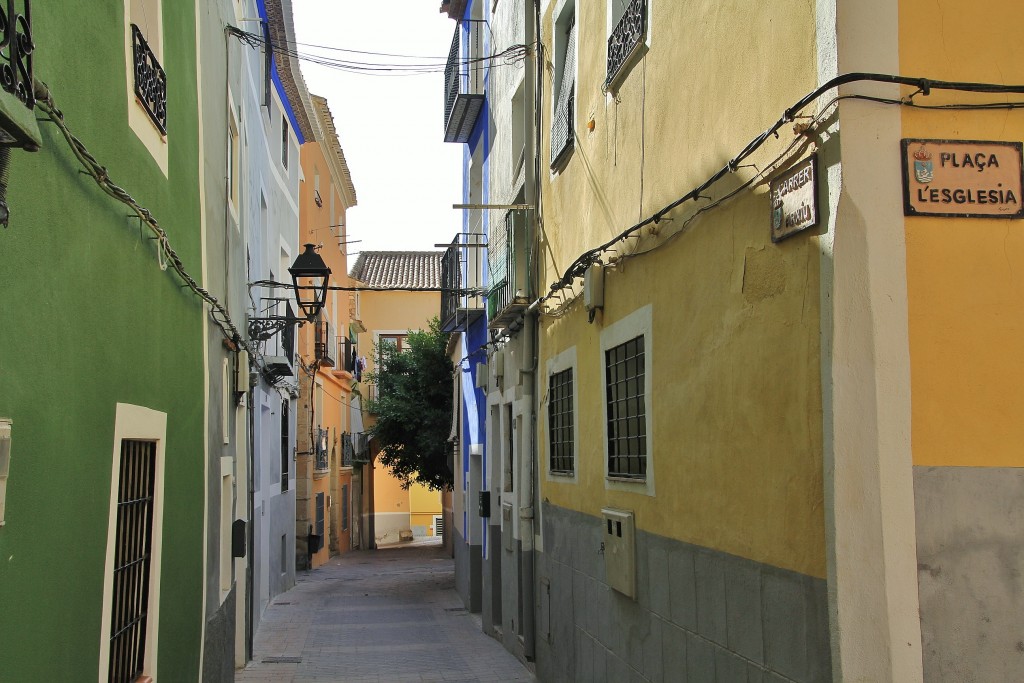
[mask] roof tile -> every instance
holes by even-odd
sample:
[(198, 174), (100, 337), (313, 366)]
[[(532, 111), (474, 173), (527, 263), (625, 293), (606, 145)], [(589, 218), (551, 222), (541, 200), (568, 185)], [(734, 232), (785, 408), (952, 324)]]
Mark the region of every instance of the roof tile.
[(385, 288), (441, 288), (441, 267), (443, 252), (437, 251), (365, 251), (360, 253), (350, 273), (351, 277), (370, 287)]

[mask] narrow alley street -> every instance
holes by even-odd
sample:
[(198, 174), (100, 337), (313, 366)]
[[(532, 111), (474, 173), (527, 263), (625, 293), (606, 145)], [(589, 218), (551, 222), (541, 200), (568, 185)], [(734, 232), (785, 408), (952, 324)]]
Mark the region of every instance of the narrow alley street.
[(297, 574), (297, 586), (276, 598), (266, 611), (255, 639), (253, 661), (236, 675), (236, 681), (288, 683), (312, 682), (391, 683), (430, 681), (492, 683), (535, 680), (531, 673), (498, 643), (481, 632), (479, 619), (465, 610), (454, 590), (454, 565), (438, 545), (349, 552), (310, 572)]

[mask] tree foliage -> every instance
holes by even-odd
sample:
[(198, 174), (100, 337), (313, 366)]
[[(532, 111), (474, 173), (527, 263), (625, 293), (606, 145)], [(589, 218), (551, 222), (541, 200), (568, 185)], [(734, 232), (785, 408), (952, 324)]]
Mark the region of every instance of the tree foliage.
[(370, 428), (370, 436), (376, 439), (380, 447), (380, 459), (407, 488), (414, 483), (422, 484), (433, 490), (452, 490), (453, 478), (449, 458), (452, 451), (448, 438), (451, 426), (453, 365), (446, 352), (448, 335), (440, 331), (440, 324), (436, 316), (425, 331), (410, 331), (401, 351), (393, 344), (380, 344), (376, 350), (378, 362), (375, 370), (368, 374), (368, 381), (377, 385), (377, 398), (368, 403), (369, 412), (376, 414), (376, 424)]

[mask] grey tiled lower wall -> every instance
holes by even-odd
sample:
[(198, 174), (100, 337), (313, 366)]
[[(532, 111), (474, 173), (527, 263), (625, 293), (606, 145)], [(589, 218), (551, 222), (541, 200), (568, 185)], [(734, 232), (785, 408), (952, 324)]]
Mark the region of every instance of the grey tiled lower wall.
[(1024, 468), (934, 467), (915, 466), (914, 473), (919, 589), (924, 675), (925, 681), (1019, 681), (1024, 679), (1024, 592), (1021, 587), (1024, 563)]
[(543, 505), (544, 549), (537, 556), (538, 579), (545, 594), (538, 596), (539, 623), (548, 626), (548, 632), (537, 632), (537, 677), (544, 682), (626, 683), (684, 681), (691, 683), (807, 683), (832, 680), (825, 581), (643, 532), (637, 534), (637, 598), (635, 602), (608, 587), (601, 547), (601, 519), (547, 504)]

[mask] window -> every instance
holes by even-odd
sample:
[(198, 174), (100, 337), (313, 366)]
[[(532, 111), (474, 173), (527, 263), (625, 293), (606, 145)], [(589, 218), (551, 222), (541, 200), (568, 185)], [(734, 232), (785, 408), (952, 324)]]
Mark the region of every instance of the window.
[(282, 114), (281, 119), (282, 128), (281, 155), (282, 165), (285, 170), (287, 170), (289, 165), (289, 127), (286, 116)]
[(574, 448), (573, 369), (569, 368), (549, 376), (548, 409), (548, 422), (550, 453), (550, 472), (574, 473)]
[(407, 350), (407, 335), (401, 334), (381, 334), (378, 339), (378, 345), (382, 347), (384, 344), (393, 345), (399, 353)]
[(150, 153), (165, 176), (168, 171), (167, 134), (167, 77), (162, 65), (164, 61), (162, 33), (162, 0), (128, 0), (125, 4), (125, 39), (126, 87), (129, 126)]
[(608, 0), (608, 32), (606, 86), (611, 88), (620, 83), (644, 45), (647, 37), (648, 11), (648, 0)]
[(568, 3), (562, 8), (554, 27), (554, 46), (553, 50), (555, 57), (553, 86), (552, 92), (556, 94), (552, 115), (550, 163), (552, 169), (559, 167), (564, 161), (568, 152), (574, 147), (574, 120), (577, 48), (576, 43), (577, 32), (575, 18), (575, 7), (573, 3)]
[(227, 174), (227, 181), (228, 197), (230, 204), (233, 208), (237, 209), (238, 205), (239, 171), (239, 135), (237, 125), (233, 113), (229, 118), (228, 145)]
[(606, 489), (639, 493), (651, 496), (655, 495), (653, 438), (654, 424), (652, 384), (654, 377), (652, 306), (648, 304), (604, 326), (600, 334), (601, 362), (604, 368), (605, 396), (604, 444)]
[(377, 339), (378, 361), (378, 368), (383, 368), (384, 362), (384, 351), (386, 346), (390, 346), (398, 352), (403, 352), (408, 350), (407, 339), (407, 335), (403, 334), (380, 334)]
[(289, 467), (291, 458), (290, 437), (290, 426), (289, 401), (282, 401), (281, 408), (281, 441), (280, 445), (281, 465), (281, 492), (284, 493), (289, 489)]
[(341, 494), (341, 503), (342, 507), (341, 516), (341, 527), (343, 531), (349, 529), (349, 486), (347, 484), (342, 485)]
[(232, 567), (233, 561), (231, 544), (232, 536), (233, 479), (232, 474), (224, 474), (222, 478), (220, 497), (220, 556), (219, 570), (221, 598), (222, 603), (231, 587), (232, 581)]
[(527, 127), (526, 120), (527, 112), (525, 100), (524, 82), (522, 80), (511, 100), (512, 123), (510, 127), (511, 143), (512, 178), (513, 180), (512, 191), (516, 193), (525, 180), (525, 161), (526, 133)]
[(504, 457), (504, 485), (503, 490), (506, 492), (514, 492), (515, 470), (514, 445), (515, 443), (514, 428), (513, 405), (509, 402), (505, 407)]
[(319, 537), (321, 546), (324, 538), (325, 522), (325, 496), (323, 492), (318, 492), (315, 498), (315, 529), (314, 533)]
[(160, 606), (163, 511), (163, 489), (167, 414), (139, 406), (117, 403), (110, 455), (110, 477), (105, 558), (98, 648), (99, 652), (97, 673), (100, 680), (119, 681), (135, 681), (138, 676), (155, 673), (160, 624)]
[(121, 443), (116, 509), (116, 536), (114, 549), (113, 591), (110, 605), (109, 682), (134, 682), (144, 671), (147, 639), (147, 626), (150, 586), (150, 569), (153, 532), (156, 470), (156, 442), (124, 439)]
[(644, 339), (642, 335), (605, 351), (607, 420), (608, 470), (609, 476), (643, 479), (646, 475), (647, 440), (646, 435), (646, 409), (644, 391), (645, 378)]

